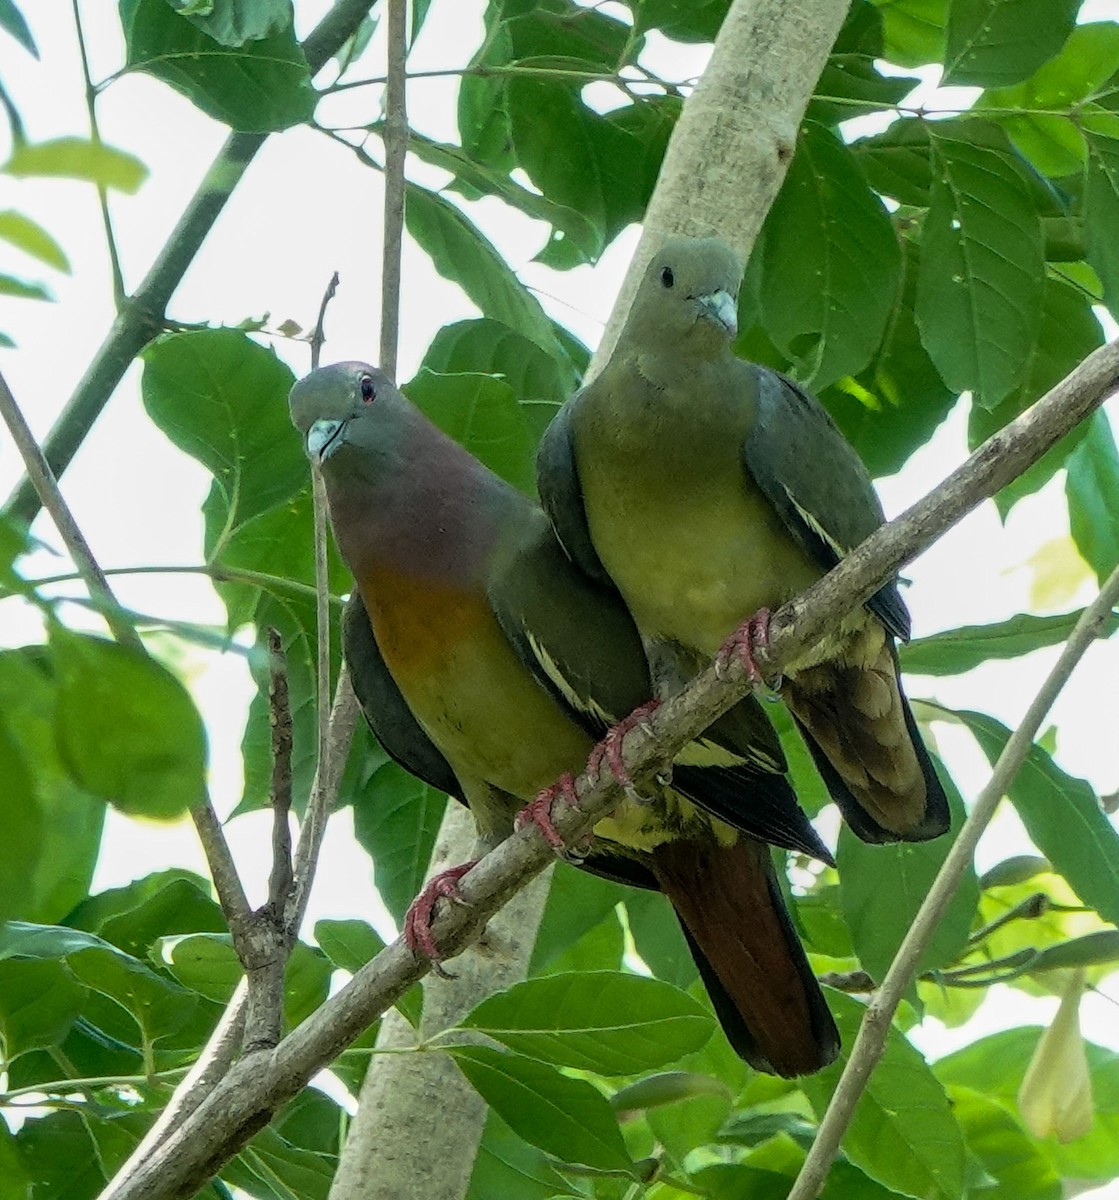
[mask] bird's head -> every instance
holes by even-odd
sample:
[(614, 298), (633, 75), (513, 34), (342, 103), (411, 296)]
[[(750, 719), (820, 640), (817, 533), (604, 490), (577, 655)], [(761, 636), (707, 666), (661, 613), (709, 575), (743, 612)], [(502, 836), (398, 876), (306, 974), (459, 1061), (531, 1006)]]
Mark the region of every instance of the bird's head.
[(340, 363), (314, 370), (294, 385), (288, 398), (292, 421), (304, 436), (308, 456), (320, 467), (345, 445), (372, 448), (377, 444), (387, 409), (394, 408), (399, 394), (389, 377), (380, 369), (365, 363), (355, 361)]
[(628, 322), (629, 329), (654, 345), (673, 346), (692, 340), (729, 342), (737, 332), (737, 297), (743, 270), (737, 255), (727, 244), (716, 238), (673, 237), (667, 240), (650, 262), (636, 295)]

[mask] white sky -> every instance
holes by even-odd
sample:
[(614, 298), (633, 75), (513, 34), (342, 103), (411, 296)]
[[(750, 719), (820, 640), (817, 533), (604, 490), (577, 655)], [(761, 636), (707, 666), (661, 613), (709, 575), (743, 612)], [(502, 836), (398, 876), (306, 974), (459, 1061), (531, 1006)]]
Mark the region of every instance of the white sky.
[[(381, 178), (321, 135), (300, 128), (268, 139), (169, 306), (175, 319), (231, 324), (269, 312), (273, 326), (288, 318), (310, 327), (329, 273), (339, 269), (342, 285), (329, 313), (324, 361), (376, 356), (379, 314)], [(15, 338), (17, 350), (0, 350), (0, 365), (37, 435), (45, 435), (111, 324), (111, 284), (94, 190), (78, 183), (0, 177), (0, 208), (26, 211), (55, 234), (72, 260), (71, 277), (48, 273), (0, 244), (0, 271), (49, 279), (58, 302), (44, 305), (0, 296), (0, 328)], [(201, 502), (210, 484), (206, 471), (171, 445), (143, 414), (134, 364), (63, 480), (63, 491), (104, 567), (201, 562)], [(1004, 528), (988, 503), (907, 569), (915, 634), (998, 620), (1020, 611), (1062, 611), (1089, 602), (1095, 590), (1087, 573), (1048, 610), (1034, 603), (1032, 558), (1041, 546), (1068, 539), (1060, 480), (1018, 506)], [(160, 82), (139, 75), (124, 77), (104, 94), (98, 108), (104, 140), (136, 154), (152, 171), (137, 195), (111, 201), (127, 288), (136, 287), (225, 137), (225, 131)], [(7, 36), (0, 36), (0, 74), (21, 111), (31, 140), (87, 133), (80, 68), (67, 0), (37, 0), (22, 6), (43, 55), (40, 66)], [(636, 228), (624, 232), (597, 266), (558, 275), (529, 262), (545, 240), (543, 228), (492, 200), (469, 210), (553, 315), (595, 345), (636, 240)], [(1115, 741), (1119, 640), (1093, 646), (1054, 710), (1059, 764), (1106, 794), (1119, 788)], [(251, 687), (239, 658), (188, 654), (190, 684), (210, 729), (212, 794), (219, 812), (230, 812), (240, 795), (240, 732)], [(946, 680), (909, 679), (909, 695), (989, 712), (1013, 727), (1058, 654), (1053, 649)], [(206, 870), (189, 826), (139, 823), (112, 814), (94, 887), (111, 887), (169, 864)], [(440, 278), (419, 248), (406, 245), (399, 377), (410, 378), (437, 327), (476, 313), (460, 290)], [(308, 918), (361, 915), (392, 932), (344, 813), (332, 820)], [(225, 613), (204, 576), (124, 576), (113, 584), (124, 605), (171, 618), (220, 624)], [(965, 417), (961, 406), (899, 475), (879, 482), (887, 512), (895, 515), (966, 458)], [(413, 71), (455, 66), (481, 38), (480, 4), (436, 0), (410, 64)], [(944, 1031), (931, 1020), (913, 1039), (934, 1056), (995, 1028), (1048, 1018), (1056, 1004), (1001, 989), (963, 1031)], [(431, 79), (409, 84), (410, 118), (424, 132), (453, 141), (455, 80)], [(95, 80), (117, 69), (124, 54), (117, 22), (103, 3), (82, 2)], [(259, 898), (267, 873), (264, 813), (232, 821), (228, 833), (252, 894)], [(935, 735), (966, 798), (975, 795), (987, 776), (986, 762), (965, 733), (940, 722)], [(1017, 819), (1007, 813), (979, 848), (980, 870), (1026, 847)], [(661, 42), (649, 55), (667, 79), (699, 74), (707, 52)], [(1085, 1029), (1094, 1039), (1119, 1048), (1114, 1000), (1090, 994), (1082, 1007)], [(40, 637), (37, 617), (14, 599), (0, 606), (0, 644), (15, 645)], [(322, 107), (324, 120), (365, 122), (374, 114), (375, 90), (365, 89)], [(5, 433), (0, 436), (0, 496), (21, 476), (18, 458)], [(306, 345), (278, 342), (276, 347), (298, 376), (310, 366)], [(39, 554), (26, 567), (30, 577), (66, 569), (60, 560)], [(1099, 0), (1088, 7), (1092, 18), (1119, 17), (1119, 0)], [(303, 33), (328, 5), (321, 1), (299, 5)], [(33, 531), (51, 546), (59, 545), (54, 529), (41, 517)], [(365, 60), (368, 75), (381, 74), (378, 42)], [(71, 606), (66, 617), (78, 625), (87, 619)], [(439, 174), (416, 172), (423, 182), (438, 183)], [(1114, 1185), (1096, 1194), (1119, 1197)]]

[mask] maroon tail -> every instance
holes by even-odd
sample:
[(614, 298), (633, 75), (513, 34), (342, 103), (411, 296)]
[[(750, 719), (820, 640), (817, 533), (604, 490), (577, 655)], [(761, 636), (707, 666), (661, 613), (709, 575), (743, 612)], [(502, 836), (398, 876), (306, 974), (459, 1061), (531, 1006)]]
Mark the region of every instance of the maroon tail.
[(733, 847), (722, 848), (691, 841), (668, 842), (654, 850), (654, 871), (661, 888), (674, 907), (720, 1021), (735, 1052), (760, 1071), (790, 1077), (812, 1073), (834, 1061), (840, 1046), (838, 1031), (790, 919), (778, 885), (768, 846), (742, 835)]

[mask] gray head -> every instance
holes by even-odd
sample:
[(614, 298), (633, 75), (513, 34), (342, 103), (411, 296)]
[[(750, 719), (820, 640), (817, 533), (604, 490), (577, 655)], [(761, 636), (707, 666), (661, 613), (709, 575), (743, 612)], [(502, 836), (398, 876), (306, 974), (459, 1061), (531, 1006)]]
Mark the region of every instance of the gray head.
[(399, 417), (403, 399), (394, 384), (382, 370), (367, 363), (351, 361), (316, 369), (295, 384), (290, 392), (289, 405), (292, 421), (305, 437), (308, 456), (322, 465), (344, 445), (373, 448), (395, 423), (390, 417)]
[(705, 344), (729, 343), (737, 331), (737, 296), (743, 273), (742, 264), (730, 246), (716, 238), (668, 238), (652, 258), (640, 284), (626, 324), (625, 338), (649, 346), (675, 346), (692, 340)]

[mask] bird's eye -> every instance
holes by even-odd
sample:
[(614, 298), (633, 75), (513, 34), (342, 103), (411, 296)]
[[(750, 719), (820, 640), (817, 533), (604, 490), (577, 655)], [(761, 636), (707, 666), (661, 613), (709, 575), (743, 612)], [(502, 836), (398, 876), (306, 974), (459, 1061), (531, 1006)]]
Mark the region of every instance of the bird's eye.
[(672, 288), (674, 285), (674, 274), (671, 268), (666, 266), (662, 270), (660, 274), (660, 278), (662, 285), (666, 288)]
[(360, 391), (362, 399), (364, 403), (372, 403), (375, 398), (375, 390), (372, 378), (368, 375), (363, 375), (360, 381)]

